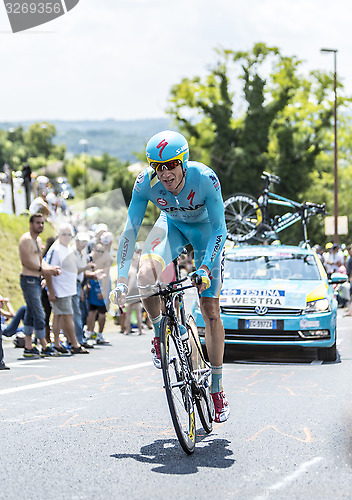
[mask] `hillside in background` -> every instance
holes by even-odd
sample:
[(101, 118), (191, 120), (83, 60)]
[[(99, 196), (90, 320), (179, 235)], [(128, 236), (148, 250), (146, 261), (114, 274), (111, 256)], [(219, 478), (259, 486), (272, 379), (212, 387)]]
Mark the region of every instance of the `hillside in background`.
[(149, 138), (156, 133), (167, 128), (172, 128), (170, 119), (164, 118), (158, 119), (148, 119), (128, 121), (120, 121), (112, 119), (103, 120), (81, 121), (43, 120), (37, 120), (17, 122), (0, 122), (0, 129), (7, 130), (12, 127), (22, 126), (26, 130), (32, 123), (45, 121), (56, 126), (57, 134), (55, 143), (60, 144), (65, 142), (68, 156), (78, 154), (82, 152), (82, 147), (79, 143), (80, 139), (85, 139), (89, 141), (88, 148), (89, 155), (100, 155), (107, 153), (118, 158), (123, 161), (135, 162), (137, 160), (133, 153), (139, 153), (144, 151), (145, 145)]

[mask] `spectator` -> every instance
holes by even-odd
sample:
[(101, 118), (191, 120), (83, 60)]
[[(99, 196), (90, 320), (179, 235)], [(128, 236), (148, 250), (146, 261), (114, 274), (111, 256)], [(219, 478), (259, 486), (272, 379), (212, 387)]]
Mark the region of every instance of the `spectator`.
[[(13, 308), (8, 298), (0, 297), (0, 313), (1, 317), (0, 330), (0, 370), (9, 370), (10, 368), (5, 364), (2, 343), (2, 335), (9, 337), (13, 335), (18, 331), (19, 331), (18, 326), (21, 320), (23, 320), (26, 309), (26, 306), (23, 306), (15, 313)], [(5, 325), (6, 320), (10, 318), (12, 319), (9, 325)]]
[[(19, 308), (17, 312), (15, 312), (13, 307), (8, 298), (0, 296), (0, 305), (1, 323), (2, 335), (7, 337), (11, 337), (15, 334), (23, 331), (23, 327), (19, 327), (20, 322), (23, 320), (26, 312), (26, 306), (24, 305)], [(5, 323), (9, 320), (12, 320), (7, 324)]]
[[(92, 253), (92, 261), (97, 270), (93, 272), (86, 271), (86, 274), (89, 279), (88, 294), (88, 301), (89, 311), (87, 319), (87, 331), (86, 333), (87, 339), (94, 338), (94, 331), (96, 319), (98, 319), (98, 323), (99, 331), (95, 342), (102, 345), (110, 343), (104, 339), (103, 334), (105, 324), (107, 308), (106, 306), (110, 287), (110, 282), (109, 275), (104, 274), (110, 272), (111, 258), (107, 259), (103, 244), (101, 243), (97, 243)], [(109, 260), (110, 264), (109, 267), (104, 269), (101, 266), (106, 264)], [(104, 295), (104, 283), (109, 283), (105, 291), (106, 295)]]
[(24, 357), (31, 357), (39, 354), (37, 347), (32, 345), (32, 335), (34, 330), (42, 348), (42, 354), (47, 355), (52, 355), (55, 353), (53, 348), (48, 343), (45, 338), (45, 318), (44, 311), (41, 300), (41, 287), (42, 273), (47, 278), (53, 276), (58, 276), (61, 272), (60, 267), (47, 264), (42, 258), (41, 248), (42, 244), (40, 236), (44, 228), (44, 219), (42, 214), (38, 213), (31, 216), (29, 220), (29, 231), (22, 235), (19, 242), (19, 250), (22, 267), (20, 282), (24, 297), (27, 307), (24, 319), (24, 328), (25, 340)]
[(347, 248), (349, 256), (346, 262), (346, 273), (348, 277), (348, 280), (350, 284), (350, 303), (348, 311), (345, 315), (346, 316), (352, 316), (352, 300), (351, 302), (352, 294), (352, 244), (349, 244)]
[(315, 244), (317, 245), (314, 245), (313, 249), (316, 253), (320, 260), (323, 265), (324, 265), (324, 258), (323, 247), (319, 246), (321, 245)]
[(0, 370), (9, 370), (10, 368), (5, 364), (4, 360), (4, 356), (2, 343), (2, 339), (1, 324), (0, 325)]
[(23, 167), (22, 170), (22, 175), (25, 189), (26, 201), (26, 209), (29, 210), (29, 208), (31, 201), (31, 176), (32, 172), (31, 168), (27, 162)]
[(335, 244), (327, 243), (326, 246), (326, 250), (327, 250), (324, 254), (324, 265), (327, 273), (330, 278), (332, 273), (336, 272), (340, 266), (344, 264), (344, 257), (343, 252), (339, 249), (339, 245)]
[[(112, 257), (110, 253), (113, 237), (112, 233), (108, 232), (104, 232), (99, 238), (99, 242), (97, 243), (95, 248), (92, 253), (93, 261), (95, 265), (95, 268), (100, 270), (101, 290), (105, 302), (107, 305), (109, 292), (111, 287), (110, 276), (110, 269), (113, 261)], [(99, 250), (95, 251), (96, 248), (99, 248)]]
[(87, 342), (84, 336), (83, 328), (81, 304), (81, 300), (85, 299), (82, 297), (83, 293), (82, 285), (84, 277), (84, 271), (91, 270), (94, 268), (94, 264), (89, 261), (89, 257), (85, 251), (85, 249), (89, 240), (89, 236), (87, 233), (79, 232), (76, 236), (75, 240), (76, 244), (76, 248), (74, 254), (76, 259), (77, 271), (77, 289), (76, 294), (72, 296), (73, 320), (74, 320), (75, 332), (77, 340), (84, 348), (94, 348), (94, 346)]
[(349, 256), (346, 261), (346, 274), (347, 274), (349, 278), (349, 282), (351, 283), (351, 295), (352, 293), (352, 253), (352, 244), (350, 244), (347, 248), (347, 249)]
[(94, 237), (89, 241), (87, 249), (89, 254), (93, 251), (94, 248), (97, 243), (100, 243), (100, 239), (103, 233), (108, 232), (108, 226), (104, 223), (99, 223), (101, 224), (97, 224), (94, 230)]
[[(127, 335), (132, 332), (131, 317), (132, 311), (135, 310), (136, 314), (138, 331), (140, 336), (143, 334), (142, 327), (142, 307), (141, 300), (137, 300), (136, 302), (126, 305), (125, 322), (123, 332), (126, 336)], [(137, 277), (138, 267), (141, 251), (141, 250), (137, 248), (134, 254), (129, 272), (128, 279), (128, 288), (130, 296), (138, 295), (139, 291), (138, 292)]]
[[(48, 343), (51, 343), (51, 335), (50, 318), (52, 310), (47, 291), (46, 282), (44, 278), (41, 283), (42, 287), (42, 291), (41, 298), (45, 314), (45, 337)], [(48, 251), (57, 238), (54, 237), (49, 237), (47, 240), (46, 245), (43, 252), (43, 258), (44, 260)]]
[(57, 198), (57, 209), (60, 209), (62, 214), (63, 215), (72, 215), (72, 212), (68, 208), (66, 200), (60, 194)]
[(48, 205), (51, 215), (50, 215), (52, 222), (54, 222), (56, 218), (57, 214), (58, 204), (58, 199), (54, 192), (52, 191), (50, 191), (46, 196), (46, 202)]
[(37, 213), (41, 213), (45, 219), (48, 219), (51, 215), (51, 211), (46, 199), (46, 193), (42, 192), (40, 196), (34, 199), (31, 203), (29, 207), (29, 211), (30, 215), (36, 214)]
[(71, 347), (71, 354), (86, 354), (89, 352), (78, 343), (75, 333), (75, 329), (73, 320), (72, 297), (77, 293), (77, 266), (73, 251), (68, 247), (73, 235), (73, 230), (70, 224), (65, 223), (59, 228), (58, 239), (52, 246), (46, 256), (46, 259), (49, 264), (60, 266), (62, 273), (58, 276), (47, 278), (48, 295), (54, 315), (53, 322), (54, 346), (57, 352), (62, 353), (68, 353), (68, 351), (60, 342), (60, 329), (62, 329), (68, 343)]
[(100, 242), (103, 244), (105, 252), (110, 253), (112, 244), (114, 238), (112, 233), (109, 231), (104, 231), (100, 237)]

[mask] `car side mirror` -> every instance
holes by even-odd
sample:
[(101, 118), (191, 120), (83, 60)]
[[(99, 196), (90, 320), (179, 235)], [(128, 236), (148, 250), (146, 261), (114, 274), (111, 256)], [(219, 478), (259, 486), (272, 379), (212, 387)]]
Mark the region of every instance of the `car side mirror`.
[(340, 284), (345, 282), (348, 280), (348, 276), (346, 274), (340, 273), (333, 273), (328, 281), (329, 281), (329, 284)]

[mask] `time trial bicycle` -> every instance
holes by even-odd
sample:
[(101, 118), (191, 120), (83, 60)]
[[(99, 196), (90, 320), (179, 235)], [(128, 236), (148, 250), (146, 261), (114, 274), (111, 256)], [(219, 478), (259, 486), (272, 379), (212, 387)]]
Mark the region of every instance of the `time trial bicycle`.
[[(270, 191), (270, 184), (280, 182), (280, 177), (264, 171), (261, 177), (264, 181), (264, 188), (258, 199), (248, 194), (240, 193), (236, 193), (227, 198), (224, 202), (225, 216), (228, 234), (228, 238), (236, 243), (247, 243), (253, 241), (261, 241), (278, 239), (278, 234), (299, 220), (302, 220), (303, 232), (303, 241), (305, 245), (309, 244), (307, 229), (307, 225), (311, 215), (320, 214), (325, 214), (325, 204), (318, 204), (306, 202), (300, 203), (279, 195)], [(277, 215), (271, 218), (269, 212), (269, 205), (288, 207), (291, 211), (287, 212), (282, 215)]]
[(144, 293), (126, 298), (126, 303), (132, 303), (144, 298), (158, 296), (163, 300), (164, 310), (160, 327), (160, 348), (162, 372), (167, 401), (175, 431), (181, 446), (187, 454), (192, 454), (195, 448), (196, 438), (196, 429), (195, 408), (197, 408), (199, 419), (206, 433), (210, 433), (215, 415), (215, 411), (210, 391), (211, 368), (204, 357), (195, 322), (191, 315), (186, 315), (184, 299), (184, 291), (195, 286), (191, 284), (184, 284), (189, 278), (188, 276), (181, 278), (177, 258), (174, 262), (175, 272), (175, 280), (167, 284), (159, 283), (139, 288)]

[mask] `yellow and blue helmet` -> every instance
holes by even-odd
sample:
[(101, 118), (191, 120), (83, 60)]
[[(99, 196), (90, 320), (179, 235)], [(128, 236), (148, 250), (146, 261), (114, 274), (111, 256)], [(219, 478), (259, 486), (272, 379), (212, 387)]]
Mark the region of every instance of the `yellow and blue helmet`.
[(149, 164), (155, 162), (160, 163), (172, 160), (180, 160), (182, 163), (182, 167), (184, 171), (187, 169), (187, 164), (189, 157), (189, 146), (185, 137), (181, 134), (177, 132), (169, 130), (165, 130), (154, 135), (148, 142), (146, 148), (146, 154)]

